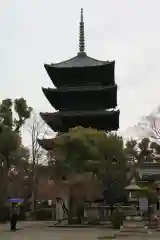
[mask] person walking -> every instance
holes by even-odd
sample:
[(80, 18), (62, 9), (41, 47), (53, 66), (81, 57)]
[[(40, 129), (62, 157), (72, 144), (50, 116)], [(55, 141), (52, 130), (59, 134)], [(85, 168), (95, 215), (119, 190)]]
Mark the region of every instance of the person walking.
[(19, 213), (19, 209), (18, 205), (14, 204), (12, 204), (11, 215), (10, 223), (10, 227), (11, 231), (16, 231), (16, 226), (18, 219)]

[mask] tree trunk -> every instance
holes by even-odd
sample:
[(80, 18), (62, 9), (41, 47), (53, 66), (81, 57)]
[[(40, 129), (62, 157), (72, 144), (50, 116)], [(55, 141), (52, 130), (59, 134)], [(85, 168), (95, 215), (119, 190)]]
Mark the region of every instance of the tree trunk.
[(36, 178), (35, 165), (35, 161), (33, 161), (32, 172), (32, 212), (34, 220), (36, 217), (36, 205), (37, 191), (37, 183)]
[(9, 193), (8, 190), (9, 181), (8, 174), (9, 170), (5, 162), (2, 167), (1, 165), (1, 174), (0, 178), (1, 176), (0, 182), (1, 180), (0, 185), (0, 187), (1, 203), (5, 204), (8, 198)]
[(73, 190), (71, 185), (69, 191), (68, 206), (68, 224), (72, 224), (73, 222), (73, 218), (72, 214), (74, 213), (72, 213), (73, 209), (73, 203), (72, 190)]
[(3, 205), (6, 201), (7, 197), (7, 193), (6, 188), (7, 190), (7, 185), (6, 180), (7, 182), (7, 177), (4, 171), (6, 170), (2, 169), (1, 170), (0, 186), (0, 204)]

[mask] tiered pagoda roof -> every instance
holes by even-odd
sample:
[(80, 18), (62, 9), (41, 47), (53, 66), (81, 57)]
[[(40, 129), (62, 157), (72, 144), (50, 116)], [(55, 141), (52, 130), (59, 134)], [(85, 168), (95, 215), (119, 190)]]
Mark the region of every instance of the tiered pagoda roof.
[(41, 116), (44, 121), (55, 131), (62, 132), (66, 132), (70, 129), (68, 128), (73, 128), (76, 126), (82, 126), (87, 128), (89, 127), (96, 128), (100, 130), (111, 131), (119, 128), (119, 120), (118, 122), (119, 115), (119, 111), (109, 111), (99, 110), (97, 111), (64, 111), (53, 113), (41, 113)]
[(79, 52), (76, 56), (68, 60), (54, 64), (44, 64), (45, 68), (52, 82), (56, 88), (42, 88), (44, 94), (52, 106), (58, 112), (48, 113), (40, 113), (41, 116), (48, 125), (56, 132), (66, 132), (71, 128), (76, 126), (91, 127), (107, 131), (116, 130), (119, 128), (119, 111), (115, 109), (117, 105), (117, 87), (114, 76), (115, 61), (102, 61), (94, 59), (88, 56), (85, 51), (84, 27), (83, 14), (83, 9), (81, 9)]
[[(94, 85), (92, 86), (73, 86), (68, 88), (64, 87), (61, 87), (57, 89), (46, 88), (42, 88), (44, 94), (52, 106), (57, 110), (92, 110), (98, 110), (100, 105), (103, 109), (115, 108), (117, 105), (117, 85), (111, 86), (112, 85), (108, 86), (99, 85), (95, 86)], [(83, 99), (81, 98), (83, 95)], [(74, 98), (74, 102), (73, 104), (73, 100)]]
[(64, 62), (59, 63), (55, 64), (49, 64), (51, 65), (46, 64), (44, 65), (47, 72), (54, 85), (58, 88), (63, 86), (82, 85), (88, 85), (89, 83), (96, 84), (110, 85), (114, 85), (114, 73), (115, 61), (101, 61), (93, 59), (87, 56), (88, 55), (85, 52), (79, 53), (78, 52), (77, 56)]

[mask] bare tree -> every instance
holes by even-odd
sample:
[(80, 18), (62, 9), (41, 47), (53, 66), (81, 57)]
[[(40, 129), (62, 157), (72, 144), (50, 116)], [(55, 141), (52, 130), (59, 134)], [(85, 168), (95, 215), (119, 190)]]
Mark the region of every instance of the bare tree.
[(43, 165), (46, 163), (47, 159), (46, 154), (47, 152), (39, 145), (38, 140), (38, 139), (42, 139), (41, 140), (46, 138), (50, 135), (51, 131), (50, 133), (48, 126), (45, 123), (40, 117), (39, 115), (34, 112), (33, 112), (29, 121), (27, 125), (27, 129), (31, 138), (30, 155), (30, 159), (32, 167), (31, 166), (32, 176), (32, 212), (35, 213), (36, 209), (37, 188), (38, 181), (36, 169), (39, 164)]
[(156, 140), (157, 144), (160, 140), (160, 108), (159, 106), (156, 110), (156, 111), (153, 112), (147, 116), (143, 117), (138, 125), (140, 131), (141, 129), (144, 135), (152, 139)]

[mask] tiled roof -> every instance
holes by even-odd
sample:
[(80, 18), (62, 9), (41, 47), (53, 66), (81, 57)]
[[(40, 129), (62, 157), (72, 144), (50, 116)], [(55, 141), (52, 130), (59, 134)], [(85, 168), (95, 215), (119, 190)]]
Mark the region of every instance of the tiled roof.
[(69, 68), (76, 67), (99, 66), (109, 64), (112, 62), (108, 61), (103, 61), (92, 58), (88, 56), (84, 53), (81, 53), (76, 56), (72, 58), (65, 61), (63, 61), (59, 63), (53, 63), (50, 65), (51, 67), (60, 68)]

